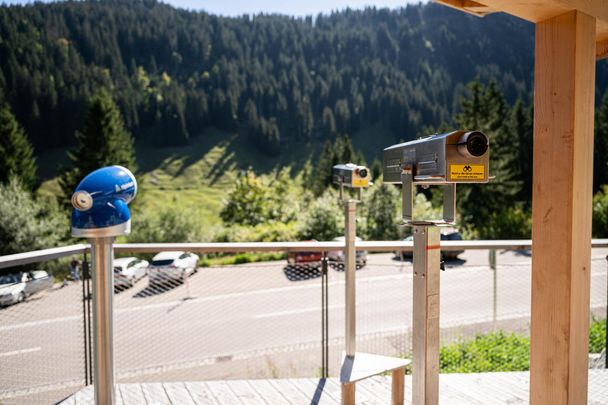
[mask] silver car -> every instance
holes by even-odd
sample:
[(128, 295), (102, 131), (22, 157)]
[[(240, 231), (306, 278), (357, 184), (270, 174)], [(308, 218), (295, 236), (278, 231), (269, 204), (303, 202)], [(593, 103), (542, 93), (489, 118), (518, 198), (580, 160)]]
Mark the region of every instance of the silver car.
[(146, 276), (149, 263), (145, 260), (141, 260), (135, 257), (114, 259), (113, 263), (114, 267), (113, 271), (114, 275), (114, 286), (117, 288), (122, 288), (131, 287), (142, 278)]
[(53, 279), (46, 271), (40, 270), (24, 272), (16, 274), (0, 275), (0, 306), (7, 306), (24, 301), (28, 297), (41, 291), (52, 288), (53, 284)]
[(167, 282), (178, 282), (182, 283), (191, 275), (197, 271), (197, 265), (199, 258), (196, 254), (188, 252), (176, 251), (162, 252), (154, 256), (148, 270), (149, 285), (161, 284)]
[[(337, 251), (332, 251), (328, 252), (327, 257), (329, 261), (340, 267), (344, 266), (344, 250), (339, 250)], [(356, 267), (360, 268), (365, 266), (367, 261), (367, 251), (358, 250), (356, 253)], [(338, 242), (345, 243), (345, 236), (341, 236), (333, 239), (333, 241)], [(356, 237), (357, 243), (363, 239)]]

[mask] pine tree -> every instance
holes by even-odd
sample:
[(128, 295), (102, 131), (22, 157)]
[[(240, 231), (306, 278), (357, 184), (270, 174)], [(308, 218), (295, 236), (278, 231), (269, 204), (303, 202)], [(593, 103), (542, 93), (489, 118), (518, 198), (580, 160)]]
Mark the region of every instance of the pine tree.
[(595, 122), (594, 161), (594, 192), (600, 189), (601, 186), (608, 183), (608, 91), (605, 92), (603, 99), (597, 113), (597, 118)]
[(326, 141), (316, 166), (315, 175), (312, 184), (312, 190), (314, 194), (318, 196), (322, 194), (325, 190), (332, 182), (334, 161), (336, 160), (335, 155), (334, 147), (330, 141)]
[(17, 178), (24, 187), (30, 191), (34, 190), (37, 183), (36, 172), (37, 168), (32, 146), (29, 141), (24, 131), (13, 115), (10, 108), (7, 104), (0, 105), (0, 183), (7, 183), (13, 177)]
[(374, 185), (368, 198), (365, 205), (365, 209), (367, 216), (367, 238), (371, 240), (393, 240), (399, 238), (399, 230), (397, 218), (397, 203), (400, 199), (397, 191), (393, 185), (381, 183), (378, 185)]
[(468, 97), (463, 99), (461, 103), (462, 113), (456, 117), (456, 121), (460, 128), (468, 130), (480, 130), (488, 136), (490, 145), (490, 174), (496, 178), (489, 183), (481, 185), (470, 185), (458, 188), (459, 192), (458, 200), (460, 206), (463, 223), (476, 228), (480, 237), (487, 237), (492, 236), (484, 233), (489, 227), (490, 219), (495, 211), (505, 208), (505, 201), (513, 202), (521, 189), (521, 183), (517, 179), (515, 170), (519, 140), (517, 135), (510, 133), (508, 122), (504, 119), (509, 113), (503, 97), (497, 85), (493, 82), (485, 86), (476, 81), (470, 84)]
[(68, 201), (79, 182), (92, 171), (105, 166), (114, 165), (124, 166), (133, 172), (137, 170), (133, 140), (130, 134), (125, 129), (119, 110), (109, 94), (105, 91), (100, 91), (91, 98), (82, 131), (75, 133), (78, 144), (76, 150), (68, 153), (69, 158), (72, 163), (73, 167), (62, 174), (60, 180), (60, 185), (64, 194), (64, 202)]

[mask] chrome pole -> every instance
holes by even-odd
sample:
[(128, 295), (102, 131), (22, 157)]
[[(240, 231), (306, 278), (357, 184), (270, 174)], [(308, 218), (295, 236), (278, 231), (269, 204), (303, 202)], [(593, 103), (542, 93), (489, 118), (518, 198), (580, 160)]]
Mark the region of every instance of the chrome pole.
[(346, 353), (347, 356), (354, 356), (356, 351), (356, 284), (355, 280), (356, 264), (356, 250), (355, 246), (356, 230), (356, 207), (357, 201), (353, 200), (344, 201), (345, 219), (345, 300), (346, 312), (345, 321)]
[(113, 243), (113, 237), (90, 238), (92, 263), (93, 267), (91, 272), (93, 289), (93, 316), (94, 344), (93, 357), (94, 373), (94, 384), (95, 404), (100, 405), (114, 405), (114, 375), (113, 352)]

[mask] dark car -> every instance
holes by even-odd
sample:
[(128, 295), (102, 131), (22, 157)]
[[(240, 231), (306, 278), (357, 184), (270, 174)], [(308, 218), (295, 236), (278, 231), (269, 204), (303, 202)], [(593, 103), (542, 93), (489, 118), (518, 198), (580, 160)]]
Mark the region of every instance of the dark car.
[[(442, 228), (440, 232), (440, 239), (443, 241), (459, 241), (463, 239), (459, 231), (453, 228)], [(458, 255), (464, 252), (464, 250), (448, 251), (442, 249), (441, 254), (443, 260), (454, 260), (458, 259)], [(396, 256), (403, 260), (412, 258), (412, 251), (396, 251)], [(409, 236), (403, 240), (407, 241), (413, 241), (413, 236)]]
[[(288, 265), (293, 266), (303, 266), (316, 268), (320, 267), (322, 259), (322, 252), (289, 252), (287, 257)], [(316, 242), (316, 240), (308, 240), (307, 242)]]

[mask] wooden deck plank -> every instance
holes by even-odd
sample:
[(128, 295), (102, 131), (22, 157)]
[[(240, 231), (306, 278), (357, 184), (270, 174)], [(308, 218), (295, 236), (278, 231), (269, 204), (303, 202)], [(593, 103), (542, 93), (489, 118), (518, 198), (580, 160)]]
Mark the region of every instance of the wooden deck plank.
[(505, 402), (509, 404), (515, 404), (519, 402), (523, 403), (527, 403), (529, 399), (528, 378), (524, 380), (517, 375), (512, 373), (494, 372), (496, 373), (488, 373), (484, 374), (484, 378), (479, 380), (481, 384), (483, 384), (484, 388), (495, 392), (503, 398), (505, 398)]
[[(234, 380), (204, 382), (123, 384), (118, 385), (117, 400), (127, 405), (163, 405), (188, 404), (193, 405), (256, 404), (275, 405), (292, 404), (333, 405), (340, 404), (341, 395), (340, 384), (337, 378), (322, 380), (309, 378), (305, 379), (275, 380)], [(440, 379), (440, 404), (459, 405), (510, 405), (527, 404), (527, 389), (529, 381), (529, 374), (525, 372), (498, 372), (494, 373), (464, 374), (441, 374)], [(383, 404), (390, 403), (391, 393), (391, 378), (387, 376), (377, 376), (357, 382), (357, 404)], [(589, 405), (605, 405), (608, 397), (608, 370), (589, 370)], [(63, 401), (61, 405), (94, 405), (94, 392), (92, 386), (88, 386)], [(406, 404), (411, 402), (411, 376), (406, 376), (405, 387)], [(325, 381), (320, 387), (318, 381)]]
[(163, 387), (165, 390), (170, 402), (175, 405), (196, 405), (184, 383), (178, 382), (180, 383), (163, 383)]
[(84, 405), (93, 404), (94, 402), (94, 392), (92, 384), (79, 391), (74, 395), (75, 404), (78, 405)]
[(243, 403), (233, 392), (228, 386), (228, 382), (224, 381), (207, 381), (207, 387), (213, 397), (219, 404), (233, 403), (231, 404)]
[(327, 379), (300, 379), (294, 380), (294, 384), (297, 384), (311, 400), (311, 404), (340, 404), (340, 393), (326, 389), (327, 387)]
[(142, 383), (141, 386), (143, 394), (147, 404), (162, 405), (172, 405), (164, 389), (160, 383)]
[(459, 374), (452, 374), (446, 381), (444, 378), (444, 384), (443, 386), (447, 388), (445, 391), (454, 395), (453, 401), (459, 401), (473, 405), (485, 405), (489, 404), (498, 405), (504, 405), (504, 403), (500, 397), (493, 392), (484, 390), (483, 383), (480, 383), (472, 374), (472, 378), (465, 380), (461, 380), (458, 378)]
[(124, 404), (129, 405), (146, 405), (147, 403), (142, 390), (141, 385), (137, 384), (118, 384), (118, 389), (121, 394)]
[(287, 380), (279, 379), (274, 380), (268, 380), (270, 384), (276, 388), (276, 389), (289, 401), (285, 403), (291, 404), (295, 404), (310, 403), (311, 399), (306, 397), (303, 393)]
[[(390, 377), (382, 376), (377, 376), (379, 377), (365, 379), (357, 383), (356, 392), (356, 397), (360, 397), (360, 391), (365, 392), (371, 392), (373, 395), (371, 399), (376, 403), (384, 403), (388, 404), (391, 403), (391, 381)], [(405, 383), (411, 387), (411, 379)], [(410, 397), (411, 399), (411, 392)]]
[(341, 385), (337, 378), (330, 378), (326, 380), (324, 391), (327, 392), (332, 399), (337, 399), (338, 403), (341, 403)]
[(266, 405), (264, 401), (257, 392), (250, 387), (245, 381), (241, 380), (230, 380), (228, 386), (240, 401), (240, 403), (248, 405)]
[(194, 402), (198, 405), (222, 405), (214, 399), (210, 389), (208, 383), (202, 382), (185, 382), (185, 387), (189, 392)]
[(286, 403), (287, 399), (273, 386), (267, 380), (263, 379), (257, 380), (250, 380), (246, 381), (251, 387), (261, 393), (263, 393), (262, 397), (267, 404), (271, 405), (278, 404), (282, 404)]

